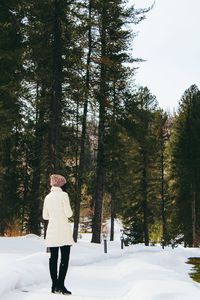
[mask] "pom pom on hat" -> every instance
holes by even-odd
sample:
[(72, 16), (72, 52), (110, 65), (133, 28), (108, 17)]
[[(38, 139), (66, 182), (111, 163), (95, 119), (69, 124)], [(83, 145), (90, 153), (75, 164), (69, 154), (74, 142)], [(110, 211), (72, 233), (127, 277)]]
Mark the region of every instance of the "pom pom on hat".
[(52, 174), (50, 177), (50, 185), (53, 186), (59, 187), (63, 186), (66, 182), (66, 180), (64, 176), (57, 174)]

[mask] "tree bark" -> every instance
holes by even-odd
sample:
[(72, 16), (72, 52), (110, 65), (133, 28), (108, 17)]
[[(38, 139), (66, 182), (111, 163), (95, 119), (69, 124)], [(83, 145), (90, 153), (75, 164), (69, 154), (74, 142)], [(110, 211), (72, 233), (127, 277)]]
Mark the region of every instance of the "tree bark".
[(25, 213), (26, 211), (27, 206), (28, 192), (28, 184), (29, 186), (28, 177), (28, 155), (26, 150), (25, 161), (24, 179), (23, 182), (24, 188), (22, 201), (22, 205), (21, 222), (21, 235), (23, 234), (24, 230)]
[(62, 70), (63, 72), (62, 55), (62, 44), (61, 35), (60, 12), (60, 5), (59, 0), (54, 0), (54, 18), (53, 23), (54, 21), (53, 28), (53, 57), (52, 82), (52, 86), (50, 106), (49, 134), (49, 158), (50, 162), (49, 169), (49, 173), (53, 173), (58, 172), (61, 168), (59, 148), (59, 141), (61, 130), (61, 125), (62, 93), (62, 87), (63, 77)]
[(192, 206), (191, 204), (192, 208), (192, 233), (193, 247), (196, 247), (197, 246), (196, 231), (196, 192), (194, 191), (192, 191)]
[(165, 209), (165, 203), (164, 186), (164, 138), (163, 129), (161, 129), (161, 198), (162, 220), (162, 239), (163, 247), (166, 246), (166, 226)]
[(105, 26), (106, 22), (106, 9), (104, 1), (102, 5), (101, 22), (101, 62), (100, 81), (99, 104), (99, 114), (98, 137), (98, 145), (97, 162), (96, 181), (96, 185), (94, 203), (94, 214), (92, 228), (92, 241), (90, 242), (97, 243), (101, 243), (101, 236), (102, 214), (103, 197), (104, 191), (104, 187), (105, 167), (104, 146), (105, 124), (105, 119), (106, 87), (106, 66), (104, 60), (106, 56), (106, 30)]
[(114, 142), (116, 138), (117, 138), (115, 133), (116, 131), (115, 127), (116, 111), (116, 82), (114, 78), (113, 87), (113, 93), (114, 91), (113, 100), (113, 106), (112, 119), (112, 123), (111, 134), (113, 142), (112, 149), (112, 171), (111, 169), (112, 175), (111, 174), (112, 178), (111, 197), (111, 218), (110, 237), (110, 241), (114, 241), (114, 223), (116, 214), (116, 210), (115, 205), (116, 207), (115, 199), (116, 195), (115, 194), (115, 179), (116, 173), (115, 175), (114, 160), (114, 154), (115, 144)]
[[(34, 152), (33, 169), (32, 182), (30, 194), (30, 200), (29, 225), (29, 229), (31, 233), (38, 235), (40, 235), (41, 231), (40, 224), (41, 220), (40, 197), (40, 190), (41, 168), (42, 155), (44, 135), (43, 129), (44, 123), (45, 108), (44, 104), (40, 98), (39, 100), (38, 83), (37, 85), (36, 108), (35, 141), (33, 154)], [(43, 98), (45, 94), (45, 87), (42, 87), (41, 94), (41, 98)]]
[(0, 214), (0, 234), (2, 237), (6, 233), (7, 225), (6, 226), (8, 219), (9, 221), (9, 214), (8, 212), (10, 208), (10, 203), (7, 202), (10, 201), (11, 194), (10, 191), (10, 186), (7, 185), (10, 183), (9, 173), (8, 170), (11, 165), (11, 160), (10, 156), (11, 150), (11, 139), (9, 135), (2, 140), (1, 141), (1, 168), (5, 171), (1, 174), (0, 179), (2, 188), (1, 192), (0, 203), (1, 207)]
[(91, 18), (92, 6), (91, 4), (92, 0), (89, 0), (89, 4), (88, 31), (88, 48), (86, 70), (86, 82), (85, 80), (86, 87), (86, 91), (84, 97), (85, 99), (84, 104), (84, 108), (82, 120), (82, 130), (81, 134), (80, 153), (78, 173), (77, 191), (75, 201), (74, 220), (74, 224), (73, 237), (75, 242), (77, 242), (78, 235), (78, 231), (80, 219), (80, 212), (81, 196), (81, 192), (83, 181), (83, 177), (85, 165), (85, 143), (86, 137), (87, 123), (88, 101), (90, 85), (90, 67), (91, 57), (92, 45), (91, 24)]
[(116, 194), (112, 193), (111, 198), (111, 222), (110, 226), (111, 224), (110, 231), (110, 241), (114, 241), (114, 229), (115, 213), (115, 195)]
[(142, 185), (143, 201), (142, 205), (143, 209), (143, 218), (144, 234), (144, 238), (145, 246), (149, 246), (149, 230), (148, 225), (149, 227), (148, 220), (148, 207), (147, 190), (147, 170), (146, 155), (146, 151), (143, 150), (143, 164)]

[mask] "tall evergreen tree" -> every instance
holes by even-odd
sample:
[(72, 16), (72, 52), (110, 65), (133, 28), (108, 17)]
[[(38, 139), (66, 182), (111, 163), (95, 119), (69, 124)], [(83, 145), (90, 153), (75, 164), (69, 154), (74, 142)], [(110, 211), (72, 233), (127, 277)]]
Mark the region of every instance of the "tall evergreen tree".
[(183, 232), (186, 245), (195, 246), (199, 244), (199, 189), (199, 185), (198, 183), (200, 174), (199, 173), (200, 162), (199, 153), (200, 141), (199, 137), (200, 121), (200, 93), (197, 86), (193, 85), (187, 90), (186, 90), (180, 102), (179, 110), (179, 114), (176, 120), (172, 134), (171, 141), (171, 154), (172, 166), (171, 173), (175, 198), (178, 209), (178, 213), (179, 223)]
[[(133, 195), (131, 200), (124, 207), (124, 213), (122, 213), (126, 229), (134, 242), (144, 242), (148, 247), (150, 238), (150, 230), (155, 218), (159, 215), (161, 205), (158, 205), (158, 200), (160, 200), (160, 158), (158, 155), (160, 144), (160, 140), (158, 137), (158, 132), (160, 129), (160, 125), (158, 121), (159, 113), (157, 106), (157, 101), (147, 88), (140, 88), (139, 91), (127, 99), (126, 103), (124, 116), (121, 124), (126, 128), (127, 133), (134, 142), (135, 150), (132, 155), (132, 160), (134, 160), (134, 177), (132, 177), (134, 190)], [(134, 234), (131, 233), (131, 232), (133, 228)], [(134, 197), (135, 198), (134, 203), (132, 203)]]
[(105, 128), (107, 120), (107, 109), (112, 101), (113, 97), (113, 85), (119, 77), (115, 76), (113, 72), (120, 73), (123, 78), (122, 74), (126, 74), (126, 68), (122, 71), (123, 67), (126, 62), (132, 62), (127, 52), (129, 47), (131, 32), (127, 27), (124, 27), (130, 22), (137, 24), (144, 16), (145, 10), (134, 10), (133, 6), (130, 9), (126, 7), (126, 1), (120, 0), (115, 1), (96, 1), (96, 6), (99, 19), (99, 59), (98, 59), (100, 67), (99, 78), (99, 88), (97, 96), (99, 107), (98, 145), (97, 159), (96, 178), (95, 199), (94, 201), (95, 205), (94, 209), (93, 228), (92, 242), (100, 243), (101, 239), (101, 229), (102, 207), (105, 183), (105, 133), (106, 135)]
[[(70, 104), (73, 86), (69, 90), (69, 86), (74, 79), (74, 65), (79, 54), (77, 49), (81, 47), (76, 45), (74, 8), (73, 2), (61, 1), (51, 1), (47, 0), (42, 2), (30, 1), (25, 3), (24, 8), (27, 21), (25, 29), (25, 33), (27, 45), (26, 57), (27, 71), (27, 76), (26, 80), (29, 84), (29, 88), (32, 99), (33, 110), (35, 111), (35, 116), (33, 119), (35, 126), (34, 157), (32, 161), (32, 186), (30, 192), (30, 208), (29, 225), (31, 231), (38, 234), (40, 232), (41, 210), (41, 195), (44, 195), (49, 187), (49, 174), (59, 172), (65, 175), (66, 169), (64, 159), (68, 139), (64, 138), (66, 124), (71, 120), (66, 120), (66, 116), (69, 117)], [(36, 86), (33, 100), (33, 90)]]
[(1, 1), (0, 8), (0, 41), (1, 39), (0, 48), (1, 57), (0, 62), (0, 126), (1, 130), (0, 139), (0, 186), (1, 184), (0, 193), (1, 212), (0, 215), (0, 234), (4, 234), (8, 226), (9, 221), (17, 215), (17, 208), (16, 210), (17, 201), (16, 197), (18, 184), (16, 171), (17, 169), (18, 153), (17, 149), (18, 145), (18, 139), (20, 128), (21, 117), (20, 106), (22, 63), (23, 45), (21, 31), (22, 21), (20, 15), (20, 1)]

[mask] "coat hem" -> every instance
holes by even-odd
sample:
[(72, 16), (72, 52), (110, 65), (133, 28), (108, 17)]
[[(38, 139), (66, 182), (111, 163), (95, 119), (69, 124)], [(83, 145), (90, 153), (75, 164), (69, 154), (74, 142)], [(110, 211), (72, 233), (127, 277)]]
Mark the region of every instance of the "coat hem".
[(53, 244), (47, 243), (45, 244), (47, 248), (48, 247), (56, 247), (69, 246), (73, 246), (74, 244), (74, 242), (70, 242), (72, 243), (63, 243)]

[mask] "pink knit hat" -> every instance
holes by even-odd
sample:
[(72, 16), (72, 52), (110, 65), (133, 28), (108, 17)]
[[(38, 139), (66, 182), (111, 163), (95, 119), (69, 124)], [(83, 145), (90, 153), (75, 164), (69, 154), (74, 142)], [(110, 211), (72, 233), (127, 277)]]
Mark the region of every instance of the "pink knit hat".
[(50, 185), (53, 186), (59, 187), (63, 186), (66, 182), (66, 180), (64, 176), (57, 174), (52, 174), (50, 177)]

